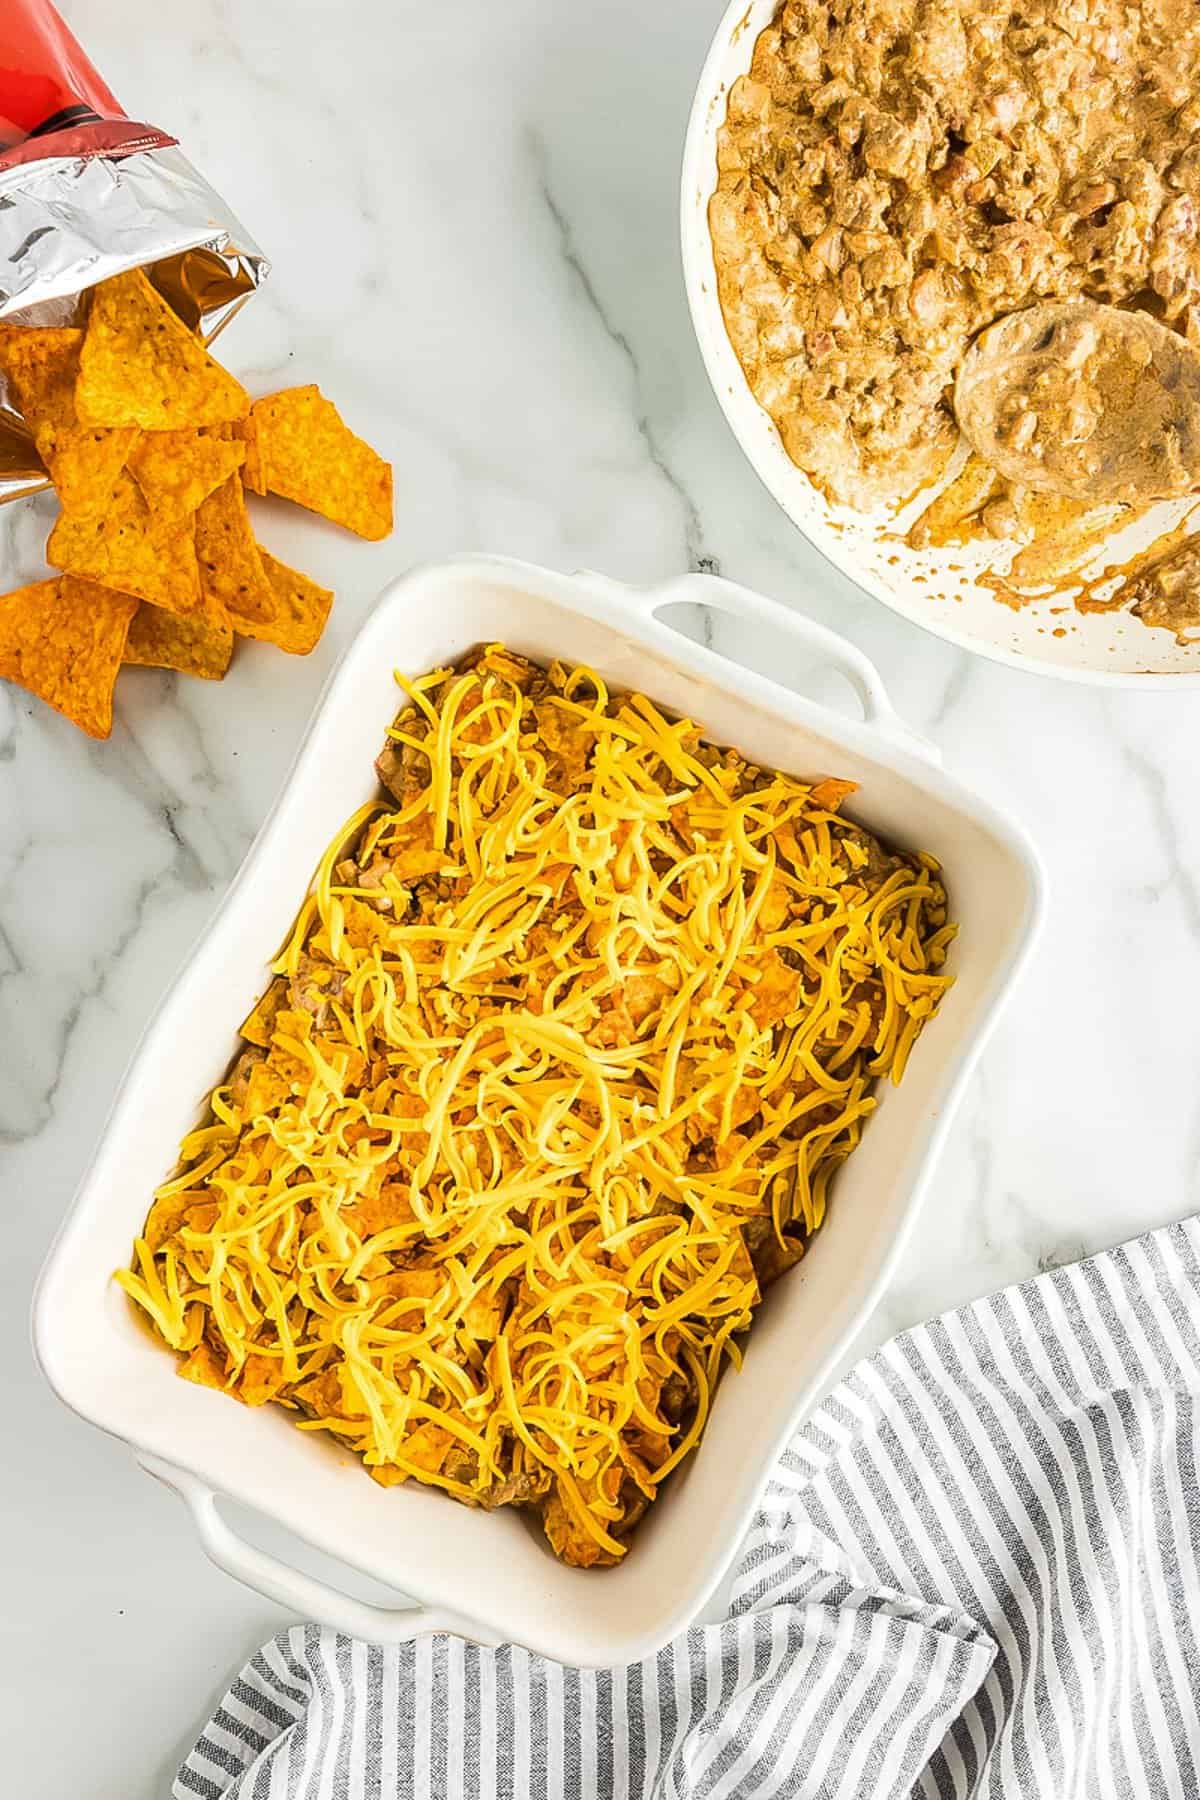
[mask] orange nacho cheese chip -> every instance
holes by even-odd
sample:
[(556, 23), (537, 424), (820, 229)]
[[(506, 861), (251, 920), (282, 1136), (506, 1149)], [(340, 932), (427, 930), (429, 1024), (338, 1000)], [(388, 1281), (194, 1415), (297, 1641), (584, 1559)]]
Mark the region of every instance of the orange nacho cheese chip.
[(115, 430), (77, 425), (60, 429), (44, 428), (36, 433), (35, 440), (63, 506), (82, 518), (103, 513), (111, 505), (129, 454), (137, 440), (137, 430)]
[(175, 670), (205, 679), (221, 680), (232, 659), (234, 636), (232, 629), (200, 615), (178, 615), (143, 602), (132, 619), (122, 658), (125, 664), (157, 667)]
[(150, 430), (217, 424), (245, 417), (250, 409), (250, 397), (238, 381), (221, 367), (138, 269), (111, 278), (95, 288), (81, 353), (75, 396), (76, 410), (81, 423), (106, 426), (137, 426)]
[(129, 458), (128, 467), (155, 519), (183, 520), (195, 513), (212, 492), (240, 467), (245, 457), (245, 444), (203, 428), (144, 433)]
[(129, 627), (138, 602), (130, 595), (114, 593), (90, 581), (68, 575), (26, 586), (0, 598), (0, 675), (25, 687), (95, 738), (107, 738), (111, 731), (113, 690)]
[(111, 508), (100, 517), (82, 517), (64, 511), (53, 529), (46, 550), (47, 560), (57, 567), (176, 612), (194, 612), (203, 605), (192, 521), (159, 523), (152, 517), (138, 488), (128, 475), (121, 476)]
[(265, 571), (246, 510), (241, 480), (234, 473), (200, 506), (195, 518), (195, 542), (202, 588), (209, 614), (222, 619), (244, 636), (268, 636), (280, 605)]
[(244, 486), (247, 490), (260, 496), (266, 496), (267, 488), (264, 480), (261, 458), (252, 408), (251, 416), (225, 429), (242, 441), (246, 456), (241, 471)]
[(365, 538), (378, 541), (391, 531), (393, 510), (391, 466), (345, 425), (333, 404), (322, 396), (316, 384), (281, 391), (254, 402), (247, 431), (246, 483), (257, 493), (273, 492), (318, 513)]
[(257, 545), (246, 508), (245, 491), (278, 493), (372, 540), (387, 535), (392, 521), (392, 467), (351, 431), (315, 385), (284, 390), (254, 403), (242, 385), (211, 357), (202, 341), (139, 269), (103, 281), (86, 295), (83, 328), (0, 324), (0, 390), (23, 420), (62, 503), (45, 551), (61, 577), (27, 585), (0, 602), (0, 677), (22, 682), (97, 736), (110, 730), (113, 681), (121, 663), (169, 668), (205, 679), (220, 679), (229, 667), (237, 635), (260, 639), (293, 654), (308, 654), (319, 641), (332, 605), (333, 593)]
[(83, 332), (74, 328), (27, 327), (0, 325), (0, 366), (12, 387), (15, 401), (32, 430), (36, 427), (29, 414), (36, 413), (56, 424), (68, 424), (75, 420), (74, 384)]
[(103, 511), (112, 498), (120, 473), (139, 436), (135, 428), (115, 430), (78, 424), (74, 396), (82, 332), (72, 328), (0, 327), (0, 367), (6, 375), (15, 401), (64, 506), (82, 515)]
[(289, 567), (259, 546), (262, 565), (278, 602), (279, 611), (272, 625), (263, 634), (280, 649), (293, 654), (309, 654), (320, 639), (332, 605), (333, 594), (304, 574)]

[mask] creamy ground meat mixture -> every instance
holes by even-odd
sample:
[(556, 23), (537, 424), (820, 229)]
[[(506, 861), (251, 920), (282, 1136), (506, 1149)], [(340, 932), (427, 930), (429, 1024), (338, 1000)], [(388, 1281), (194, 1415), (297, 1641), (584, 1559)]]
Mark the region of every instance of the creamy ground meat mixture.
[(721, 300), (729, 334), (754, 392), (777, 424), (789, 454), (831, 498), (864, 509), (905, 498), (941, 472), (958, 438), (949, 399), (956, 368), (971, 338), (993, 319), (1040, 298), (1078, 296), (1145, 308), (1200, 342), (1200, 4), (1193, 0), (838, 0), (786, 0), (773, 24), (758, 36), (750, 72), (733, 86), (718, 148), (719, 181), (709, 209)]
[(1035, 302), (994, 322), (976, 337), (960, 363), (952, 401), (959, 427), (976, 453), (1009, 481), (1089, 503), (1118, 501), (1130, 505), (1185, 496), (1200, 484), (1200, 353), (1182, 334), (1143, 311), (1117, 308), (1078, 298)]
[(1180, 646), (1196, 642), (1200, 633), (1200, 543), (1192, 539), (1130, 577), (1114, 597), (1114, 606), (1129, 605), (1133, 615), (1146, 625), (1171, 630)]

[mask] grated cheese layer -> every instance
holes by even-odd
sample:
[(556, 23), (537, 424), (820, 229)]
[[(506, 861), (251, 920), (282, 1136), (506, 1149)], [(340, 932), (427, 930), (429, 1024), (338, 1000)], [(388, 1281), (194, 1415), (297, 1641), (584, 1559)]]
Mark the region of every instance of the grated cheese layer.
[(387, 794), (356, 812), (328, 848), (265, 994), (241, 1029), (245, 1047), (157, 1197), (120, 1283), (182, 1360), (180, 1372), (255, 1405), (274, 1400), (358, 1454), (381, 1484), (420, 1480), (471, 1504), (536, 1506), (556, 1554), (577, 1565), (613, 1563), (666, 1476), (697, 1447), (724, 1362), (734, 1361), (764, 1287), (798, 1260), (824, 1217), (831, 1177), (857, 1144), (880, 1077), (899, 1080), (916, 1037), (948, 985), (946, 896), (932, 857), (892, 853), (839, 813), (854, 784), (827, 777), (812, 783), (752, 766), (638, 695), (612, 695), (590, 669), (536, 666), (493, 645), (460, 666), (401, 683), (408, 697), (377, 766)]

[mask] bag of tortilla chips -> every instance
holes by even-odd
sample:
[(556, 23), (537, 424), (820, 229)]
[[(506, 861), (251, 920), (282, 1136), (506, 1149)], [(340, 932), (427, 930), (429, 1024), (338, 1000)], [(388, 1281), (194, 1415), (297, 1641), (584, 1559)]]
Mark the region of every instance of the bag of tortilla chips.
[[(81, 293), (127, 269), (153, 265), (155, 286), (184, 320), (210, 341), (268, 271), (264, 255), (164, 129), (129, 119), (47, 0), (4, 0), (0, 65), (0, 320), (62, 327), (78, 323)], [(47, 485), (47, 475), (7, 393), (0, 390), (0, 500), (31, 492)]]

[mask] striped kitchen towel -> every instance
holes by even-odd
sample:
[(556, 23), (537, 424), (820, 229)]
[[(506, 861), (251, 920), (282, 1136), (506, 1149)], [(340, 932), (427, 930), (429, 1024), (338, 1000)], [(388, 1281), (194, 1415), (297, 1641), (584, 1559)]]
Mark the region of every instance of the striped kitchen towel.
[(641, 1665), (599, 1674), (560, 1668), (512, 1647), (490, 1652), (444, 1636), (384, 1650), (301, 1625), (270, 1642), (238, 1676), (177, 1777), (176, 1800), (460, 1800), (794, 1797), (798, 1800), (1100, 1800), (1196, 1800), (1200, 1793), (1200, 1222), (1192, 1220), (977, 1302), (898, 1337), (853, 1371), (801, 1430), (776, 1469), (740, 1561), (727, 1620), (694, 1629)]

